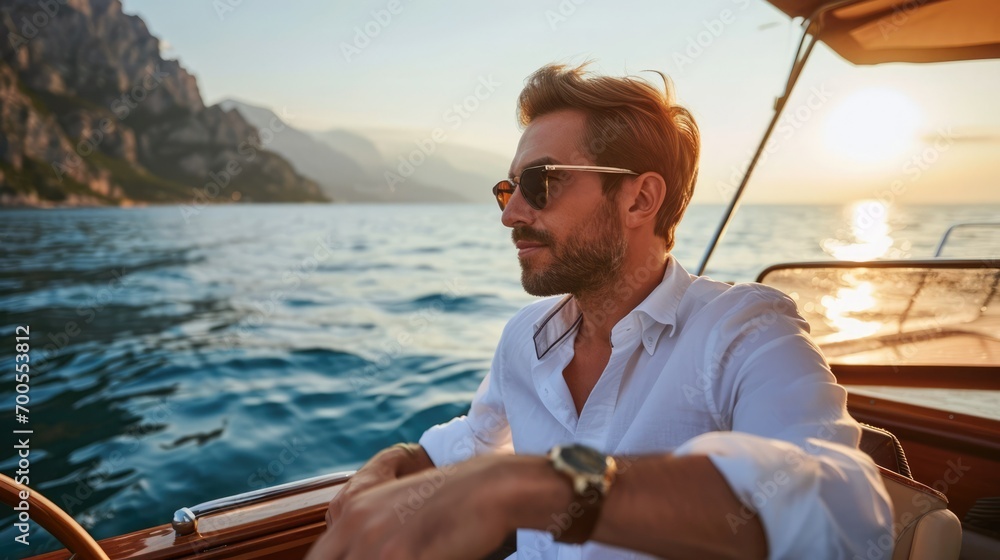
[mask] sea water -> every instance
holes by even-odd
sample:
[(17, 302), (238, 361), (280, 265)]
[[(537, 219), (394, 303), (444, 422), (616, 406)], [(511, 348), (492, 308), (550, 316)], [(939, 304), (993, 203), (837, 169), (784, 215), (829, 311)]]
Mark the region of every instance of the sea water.
[[(210, 499), (358, 466), (374, 452), (395, 442), (415, 440), (427, 427), (464, 413), (489, 364), (503, 325), (520, 307), (534, 300), (521, 290), (516, 253), (494, 205), (236, 205), (205, 208), (192, 214), (175, 207), (0, 211), (0, 358), (4, 373), (0, 389), (0, 429), (31, 428), (30, 484), (75, 517), (98, 539), (169, 522), (174, 510)], [(722, 280), (751, 282), (764, 267), (775, 262), (828, 259), (840, 253), (899, 258), (930, 257), (945, 228), (957, 221), (998, 219), (998, 206), (884, 208), (852, 206), (747, 206), (741, 210), (709, 266), (709, 275)], [(693, 273), (724, 208), (694, 205), (681, 225), (673, 255)], [(15, 419), (15, 327), (30, 326), (31, 367), (28, 423), (20, 426)], [(14, 543), (13, 515), (0, 518), (0, 555), (17, 559), (57, 547), (35, 527), (28, 548)], [(17, 470), (17, 455), (5, 445), (0, 470), (10, 476)]]

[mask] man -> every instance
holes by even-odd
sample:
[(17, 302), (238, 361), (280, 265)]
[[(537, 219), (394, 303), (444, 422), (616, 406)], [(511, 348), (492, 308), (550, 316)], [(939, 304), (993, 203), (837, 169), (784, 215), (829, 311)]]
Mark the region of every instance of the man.
[(837, 385), (792, 301), (775, 290), (752, 284), (733, 286), (689, 275), (671, 255), (675, 229), (690, 199), (697, 174), (699, 132), (689, 112), (675, 104), (668, 86), (664, 94), (640, 79), (590, 76), (580, 68), (545, 66), (529, 78), (518, 102), (523, 133), (507, 179), (493, 188), (518, 252), (524, 289), (535, 296), (570, 295), (539, 301), (521, 310), (505, 327), (490, 371), (473, 400), (469, 414), (428, 430), (416, 444), (392, 447), (373, 458), (329, 506), (330, 531), (313, 547), (312, 558), (473, 558), (498, 545), (509, 530), (518, 529), (517, 558), (646, 558), (640, 552), (673, 557), (865, 557), (865, 546), (891, 525), (891, 510), (875, 466), (857, 447), (861, 429), (845, 412), (846, 391)]

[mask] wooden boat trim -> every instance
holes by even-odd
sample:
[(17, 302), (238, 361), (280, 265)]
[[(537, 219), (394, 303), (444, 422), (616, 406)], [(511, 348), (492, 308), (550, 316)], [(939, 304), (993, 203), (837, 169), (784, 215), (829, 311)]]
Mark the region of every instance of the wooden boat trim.
[[(111, 559), (118, 560), (169, 560), (192, 557), (203, 558), (251, 558), (306, 547), (320, 534), (325, 526), (325, 515), (328, 503), (343, 487), (343, 483), (289, 496), (278, 497), (268, 501), (209, 515), (201, 519), (196, 534), (177, 536), (170, 523), (98, 541)], [(35, 556), (32, 560), (68, 560), (71, 554), (65, 549)]]
[[(909, 439), (918, 435), (913, 426), (920, 426), (919, 437), (927, 443), (964, 452), (989, 452), (995, 457), (1000, 457), (1000, 421), (976, 416), (934, 409), (886, 399), (849, 393), (848, 406), (853, 416), (859, 420), (870, 423), (874, 420), (880, 428), (888, 430), (901, 439)], [(960, 427), (962, 431), (956, 431)]]
[(877, 365), (832, 363), (830, 367), (839, 383), (845, 385), (865, 385), (951, 389), (1000, 390), (1000, 366), (951, 366), (929, 365)]

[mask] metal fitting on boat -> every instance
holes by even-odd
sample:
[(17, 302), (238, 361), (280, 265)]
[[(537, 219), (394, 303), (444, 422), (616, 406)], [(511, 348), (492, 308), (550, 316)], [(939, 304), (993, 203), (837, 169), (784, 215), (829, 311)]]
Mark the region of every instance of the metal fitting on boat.
[(302, 480), (222, 498), (202, 503), (194, 506), (181, 508), (175, 511), (171, 524), (176, 534), (182, 536), (193, 534), (198, 530), (198, 520), (202, 517), (272, 500), (346, 482), (356, 471), (346, 471), (323, 475)]

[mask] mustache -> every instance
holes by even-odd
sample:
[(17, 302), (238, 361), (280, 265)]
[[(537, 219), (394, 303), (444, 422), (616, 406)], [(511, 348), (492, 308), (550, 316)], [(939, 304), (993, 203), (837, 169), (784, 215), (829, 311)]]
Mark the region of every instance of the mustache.
[(536, 242), (548, 245), (552, 243), (553, 240), (550, 234), (546, 232), (532, 228), (528, 226), (520, 226), (512, 228), (511, 235), (512, 242), (525, 241)]

